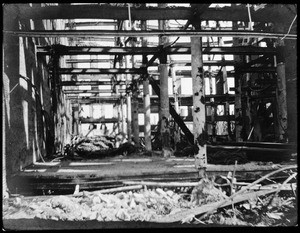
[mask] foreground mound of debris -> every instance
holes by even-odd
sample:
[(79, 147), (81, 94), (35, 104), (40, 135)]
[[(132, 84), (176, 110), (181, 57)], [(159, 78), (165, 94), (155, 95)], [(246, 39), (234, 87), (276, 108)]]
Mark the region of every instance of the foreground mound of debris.
[[(116, 188), (90, 192), (85, 191), (81, 192), (77, 191), (72, 195), (28, 197), (17, 197), (3, 200), (3, 219), (34, 218), (47, 219), (65, 221), (86, 221), (91, 220), (104, 221), (141, 221), (167, 223), (179, 222), (183, 223), (212, 224), (263, 226), (276, 225), (292, 225), (297, 223), (296, 206), (297, 199), (296, 192), (297, 187), (296, 183), (288, 183), (296, 179), (297, 172), (291, 171), (297, 167), (293, 166), (287, 168), (282, 168), (267, 175), (249, 184), (242, 183), (228, 177), (204, 178), (197, 182), (182, 183), (176, 182), (162, 183), (154, 182), (132, 181), (131, 184)], [(286, 170), (289, 176), (282, 184), (264, 185), (258, 184), (275, 173)], [(216, 183), (224, 178), (227, 182)], [(228, 196), (228, 185), (230, 188)]]

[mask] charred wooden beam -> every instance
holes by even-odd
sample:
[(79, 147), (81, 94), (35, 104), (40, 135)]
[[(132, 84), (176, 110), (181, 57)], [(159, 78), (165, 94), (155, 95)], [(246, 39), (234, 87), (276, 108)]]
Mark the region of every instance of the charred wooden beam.
[[(206, 95), (205, 98), (205, 104), (208, 105), (221, 105), (225, 103), (228, 100), (229, 104), (234, 104), (235, 99), (235, 95)], [(119, 95), (116, 95), (112, 96), (93, 96), (89, 97), (73, 96), (68, 96), (68, 98), (72, 99), (87, 101), (88, 97), (88, 101), (99, 100), (104, 103), (113, 103), (118, 100), (119, 100), (120, 96)], [(191, 106), (193, 105), (192, 96), (179, 96), (180, 101), (182, 106)], [(158, 96), (154, 95), (150, 96), (151, 105), (158, 105), (159, 101)], [(170, 103), (173, 107), (174, 100), (174, 97), (171, 96), (169, 97)], [(138, 100), (141, 108), (143, 108), (142, 104), (143, 102), (142, 97), (139, 97)], [(210, 100), (212, 98), (216, 99), (215, 100), (212, 104)], [(151, 84), (153, 84), (153, 79), (150, 78)], [(104, 91), (106, 90), (102, 90), (100, 91)], [(79, 99), (77, 98), (80, 97)]]
[(142, 68), (138, 68), (122, 69), (118, 69), (110, 68), (106, 69), (86, 68), (83, 69), (79, 68), (59, 68), (58, 70), (59, 74), (79, 74), (83, 75), (98, 74), (142, 74), (146, 73), (146, 69)]
[[(242, 63), (238, 63), (234, 61), (223, 61), (214, 60), (210, 61), (205, 61), (203, 62), (204, 66), (237, 66), (242, 65)], [(66, 63), (99, 63), (112, 62), (111, 60), (107, 59), (68, 59), (67, 58)], [(191, 64), (189, 61), (179, 60), (172, 60), (174, 61), (169, 61), (170, 65), (183, 66), (191, 66)], [(158, 66), (158, 63), (154, 63), (150, 65), (153, 66)], [(140, 65), (142, 64), (142, 61), (137, 61), (136, 63)], [(259, 64), (258, 60), (257, 63)]]
[(102, 118), (104, 117), (98, 118), (86, 118), (80, 117), (79, 120), (82, 123), (117, 123), (119, 122), (118, 118)]
[[(108, 93), (113, 93), (113, 90), (111, 89), (100, 89), (98, 90), (64, 90), (63, 92), (64, 94), (68, 94), (68, 96), (72, 96), (69, 94), (91, 94)], [(125, 93), (127, 91), (124, 89), (118, 89), (119, 92)]]
[[(60, 4), (57, 6), (50, 6), (42, 7), (37, 4), (30, 5), (28, 4), (18, 4), (18, 15), (20, 19), (72, 19), (76, 18), (89, 19), (93, 18), (98, 19), (128, 20), (128, 11), (127, 7), (112, 6), (104, 4), (100, 5), (78, 5)], [(192, 18), (193, 14), (193, 8), (189, 7), (169, 7), (165, 8), (145, 7), (139, 7), (137, 8), (131, 7), (131, 20), (160, 20), (177, 19), (187, 20)], [(239, 21), (249, 22), (249, 17), (245, 3), (237, 6), (232, 4), (232, 6), (228, 6), (221, 8), (208, 8), (197, 17), (202, 20)], [(266, 6), (265, 8), (254, 11), (253, 7), (251, 7), (251, 17), (253, 22), (282, 22), (286, 20), (291, 21), (292, 17), (289, 10), (282, 4), (269, 4), (272, 6)]]
[(285, 39), (297, 39), (297, 34), (289, 34), (274, 32), (258, 32), (246, 30), (240, 30), (236, 31), (228, 30), (191, 30), (187, 31), (181, 30), (169, 30), (165, 31), (161, 30), (155, 31), (134, 31), (132, 30), (128, 31), (106, 30), (33, 30), (27, 31), (25, 30), (21, 31), (17, 31), (3, 30), (4, 34), (9, 34), (14, 36), (23, 37), (32, 37), (36, 38), (43, 37), (63, 37), (67, 38), (72, 37), (72, 38), (79, 37), (106, 37), (110, 36), (115, 37), (123, 37), (121, 36), (130, 37), (142, 37), (146, 36), (150, 37), (165, 36), (195, 37), (200, 37), (215, 36), (224, 37), (259, 38), (266, 38), (275, 39), (285, 37)]
[(274, 67), (249, 67), (247, 68), (237, 67), (235, 69), (237, 72), (237, 69), (239, 73), (274, 73), (276, 72), (276, 68)]
[[(72, 86), (89, 85), (110, 85), (114, 84), (110, 81), (63, 81), (59, 84), (62, 86)], [(122, 83), (120, 84), (125, 84), (123, 83)]]
[[(149, 55), (158, 53), (162, 52), (161, 47), (107, 47), (96, 47), (86, 46), (82, 47), (70, 46), (57, 45), (56, 47), (50, 46), (42, 47), (37, 47), (37, 53), (40, 55), (50, 55), (50, 50), (54, 48), (57, 53), (61, 56), (66, 55), (89, 55), (93, 54), (112, 55)], [(203, 54), (222, 54), (245, 55), (258, 55), (263, 54), (276, 55), (276, 49), (266, 47), (244, 46), (236, 46), (234, 47), (206, 47), (202, 48)], [(180, 46), (174, 46), (163, 49), (168, 54), (191, 54), (191, 46), (184, 47)]]
[(112, 62), (112, 60), (110, 59), (66, 59), (66, 63), (95, 63), (108, 62)]
[(65, 26), (66, 27), (70, 28), (75, 27), (93, 26), (113, 26), (117, 24), (117, 22), (115, 21), (99, 21), (95, 22), (91, 21), (92, 22), (80, 22), (66, 23)]

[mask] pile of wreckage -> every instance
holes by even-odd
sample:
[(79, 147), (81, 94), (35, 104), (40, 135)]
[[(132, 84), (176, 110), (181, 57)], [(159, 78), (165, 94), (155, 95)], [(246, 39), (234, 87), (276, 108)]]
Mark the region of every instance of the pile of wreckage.
[[(226, 176), (208, 177), (203, 178), (198, 182), (169, 182), (125, 181), (120, 187), (89, 192), (77, 190), (71, 195), (23, 197), (18, 196), (3, 200), (3, 219), (31, 218), (48, 219), (60, 221), (85, 221), (94, 220), (103, 222), (116, 221), (142, 221), (158, 223), (177, 223), (210, 225), (210, 224), (259, 226), (290, 225), (297, 224), (296, 204), (297, 200), (297, 165), (292, 165), (274, 171), (251, 183), (239, 182), (235, 179), (234, 171)], [(283, 182), (264, 185), (264, 181), (270, 181), (273, 175), (284, 172), (287, 178)]]

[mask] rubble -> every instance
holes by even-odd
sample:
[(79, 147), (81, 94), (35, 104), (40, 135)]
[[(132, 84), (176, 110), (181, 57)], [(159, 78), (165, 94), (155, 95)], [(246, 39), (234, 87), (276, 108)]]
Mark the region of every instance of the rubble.
[[(285, 224), (291, 223), (295, 220), (289, 220), (284, 213), (290, 211), (294, 208), (296, 201), (295, 183), (288, 183), (296, 178), (297, 172), (291, 172), (297, 166), (292, 166), (285, 168), (281, 168), (268, 174), (252, 183), (247, 185), (241, 182), (235, 182), (235, 190), (231, 196), (227, 196), (224, 191), (223, 186), (218, 186), (214, 177), (210, 178), (204, 178), (197, 182), (181, 183), (176, 181), (177, 187), (173, 184), (168, 187), (164, 187), (164, 182), (160, 188), (158, 182), (148, 182), (150, 186), (145, 185), (147, 182), (139, 182), (127, 182), (130, 183), (135, 183), (135, 185), (90, 192), (85, 191), (72, 195), (47, 196), (27, 198), (29, 197), (19, 197), (8, 199), (4, 202), (3, 215), (4, 219), (32, 218), (57, 220), (64, 221), (85, 221), (94, 220), (107, 222), (108, 221), (141, 221), (167, 223), (178, 222), (186, 223), (209, 224), (213, 223), (235, 225), (267, 225), (285, 219)], [(284, 170), (290, 172), (290, 176), (283, 183), (276, 186), (264, 185), (256, 185), (274, 174)], [(260, 218), (256, 221), (248, 221), (250, 218), (249, 213), (253, 218), (258, 214)], [(288, 195), (278, 195), (282, 187)], [(286, 189), (286, 185), (290, 185), (290, 189)], [(183, 186), (179, 190), (178, 186)]]
[(131, 154), (137, 151), (137, 148), (132, 144), (127, 142), (120, 144), (116, 149), (116, 139), (108, 136), (84, 137), (82, 136), (77, 136), (72, 139), (71, 145), (69, 144), (66, 145), (64, 151), (64, 157), (70, 159), (78, 158), (76, 159), (85, 158), (101, 158), (110, 156), (121, 155), (126, 155)]

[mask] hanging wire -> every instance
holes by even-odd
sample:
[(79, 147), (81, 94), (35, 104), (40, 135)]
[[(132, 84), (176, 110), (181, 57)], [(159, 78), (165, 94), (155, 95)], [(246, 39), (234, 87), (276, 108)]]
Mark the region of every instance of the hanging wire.
[(297, 14), (296, 14), (292, 22), (286, 35), (282, 38), (280, 39), (282, 40), (286, 38), (286, 36), (288, 36), (292, 27), (293, 24), (297, 17)]
[(130, 5), (128, 2), (128, 10), (129, 22), (129, 26), (130, 30), (132, 30), (131, 17), (131, 12)]

